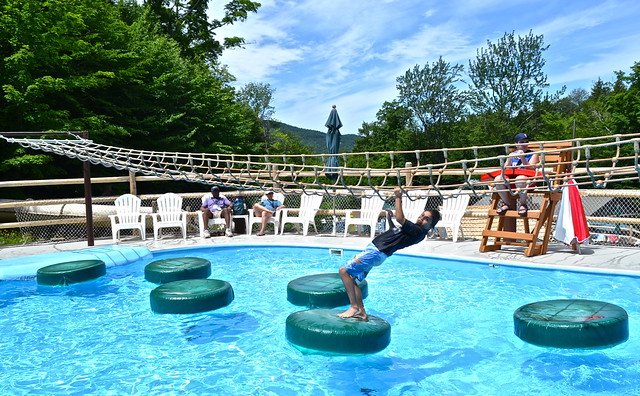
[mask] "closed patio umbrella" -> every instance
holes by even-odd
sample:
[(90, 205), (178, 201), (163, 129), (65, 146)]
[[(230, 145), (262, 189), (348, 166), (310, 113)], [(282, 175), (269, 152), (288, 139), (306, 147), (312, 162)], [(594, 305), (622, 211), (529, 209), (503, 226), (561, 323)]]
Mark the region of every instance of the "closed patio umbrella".
[(555, 239), (568, 245), (576, 245), (578, 248), (580, 244), (588, 244), (590, 234), (579, 190), (573, 179), (569, 179), (563, 189), (562, 197), (555, 230), (554, 235)]
[[(326, 137), (327, 150), (329, 154), (338, 154), (340, 143), (340, 134), (339, 130), (343, 125), (340, 119), (335, 105), (333, 105), (328, 119), (325, 125), (328, 129)], [(336, 167), (340, 166), (339, 160), (337, 156), (330, 156), (326, 164), (325, 171), (325, 175), (334, 181), (337, 179), (338, 175)]]

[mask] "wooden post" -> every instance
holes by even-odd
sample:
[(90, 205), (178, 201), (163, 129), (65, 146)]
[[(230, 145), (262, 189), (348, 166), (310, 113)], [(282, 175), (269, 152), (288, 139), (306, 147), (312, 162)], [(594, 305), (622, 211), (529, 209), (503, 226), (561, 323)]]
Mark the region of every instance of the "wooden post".
[[(92, 211), (92, 188), (91, 183), (90, 164), (88, 160), (82, 162), (83, 164), (84, 189), (85, 201), (86, 232), (87, 236), (87, 242), (88, 246), (95, 246), (94, 235), (93, 213)], [(81, 133), (83, 138), (88, 139), (88, 132), (86, 131)]]
[(84, 161), (83, 164), (84, 183), (85, 205), (86, 226), (87, 242), (88, 246), (94, 246), (94, 226), (93, 221), (92, 202), (91, 179), (90, 169), (90, 165), (89, 161)]
[[(411, 186), (412, 184), (413, 175), (410, 169), (406, 171), (405, 181), (405, 185), (407, 186)], [(411, 168), (412, 166), (412, 162), (405, 162), (405, 168)]]
[[(515, 217), (501, 217), (502, 222), (502, 230), (510, 232), (517, 232), (517, 222)], [(510, 199), (508, 204), (513, 208), (518, 208), (517, 204), (519, 201), (516, 196), (512, 196), (511, 194), (508, 194)], [(505, 238), (504, 240), (508, 242), (515, 242), (515, 239), (509, 239)], [(527, 219), (523, 221), (528, 221)]]
[(137, 195), (137, 189), (135, 172), (129, 171), (129, 182), (130, 194), (135, 195)]

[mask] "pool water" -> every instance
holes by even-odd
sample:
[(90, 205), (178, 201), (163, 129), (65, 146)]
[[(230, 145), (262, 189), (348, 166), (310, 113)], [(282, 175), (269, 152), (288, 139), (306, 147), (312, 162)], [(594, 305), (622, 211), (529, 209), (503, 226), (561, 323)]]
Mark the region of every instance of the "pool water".
[[(361, 356), (335, 356), (303, 353), (285, 340), (285, 320), (289, 314), (306, 308), (291, 305), (286, 299), (286, 283), (301, 276), (334, 271), (356, 251), (346, 251), (343, 257), (331, 255), (328, 248), (317, 248), (236, 246), (157, 251), (152, 258), (108, 269), (107, 275), (95, 281), (63, 287), (44, 287), (31, 280), (0, 282), (0, 394), (97, 395), (210, 394), (239, 395), (589, 395), (640, 395), (640, 285), (639, 278), (498, 266), (453, 260), (432, 259), (396, 254), (369, 274), (369, 296), (364, 302), (369, 313), (387, 320), (392, 326), (391, 344), (379, 353)], [(630, 340), (605, 350), (568, 350), (538, 347), (523, 342), (513, 334), (513, 311), (526, 303), (559, 298), (580, 298), (606, 301), (624, 307), (629, 314)], [(144, 280), (144, 266), (153, 260), (187, 256), (208, 258), (212, 264), (212, 278), (227, 280), (234, 287), (235, 299), (229, 306), (207, 313), (183, 315), (157, 315), (149, 309), (149, 292), (157, 286)]]

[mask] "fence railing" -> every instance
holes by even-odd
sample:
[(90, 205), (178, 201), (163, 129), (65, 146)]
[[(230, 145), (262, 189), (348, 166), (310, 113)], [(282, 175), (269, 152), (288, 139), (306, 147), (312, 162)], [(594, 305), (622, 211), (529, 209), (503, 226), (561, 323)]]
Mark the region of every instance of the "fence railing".
[[(84, 198), (69, 198), (67, 199), (10, 201), (0, 202), (0, 229), (18, 229), (27, 243), (49, 243), (53, 241), (75, 241), (87, 239)], [(619, 246), (640, 247), (640, 190), (599, 190), (581, 189), (581, 195), (592, 238), (592, 243)], [(344, 231), (344, 223), (341, 219), (347, 209), (359, 209), (358, 199), (348, 195), (326, 196), (315, 219), (318, 233), (325, 234)], [(478, 198), (473, 195), (461, 224), (466, 238), (479, 238), (485, 226), (490, 196)], [(92, 197), (93, 233), (94, 238), (111, 238), (109, 215), (115, 213), (114, 202), (117, 196), (107, 197)], [(182, 193), (184, 209), (190, 213), (188, 235), (198, 236), (197, 218), (202, 198), (209, 188), (203, 184), (201, 192)], [(151, 176), (136, 176), (132, 174), (128, 176), (91, 178), (91, 183), (129, 183), (131, 193), (136, 194), (138, 182), (158, 181), (163, 179)], [(83, 184), (84, 179), (56, 179), (46, 180), (0, 182), (0, 188), (58, 185)], [(263, 193), (259, 191), (240, 190), (222, 192), (229, 198), (244, 197), (249, 207), (258, 202)], [(144, 194), (140, 196), (145, 211), (151, 213), (156, 211), (156, 200), (162, 194)], [(300, 206), (300, 193), (287, 193), (284, 205), (295, 208)], [(426, 209), (436, 209), (442, 205), (442, 197), (436, 195), (428, 198)], [(530, 194), (530, 208), (535, 209), (539, 199), (535, 194)], [(389, 198), (384, 208), (393, 208), (393, 199)], [(378, 225), (379, 231), (385, 228), (382, 215)], [(151, 228), (150, 219), (147, 227)]]

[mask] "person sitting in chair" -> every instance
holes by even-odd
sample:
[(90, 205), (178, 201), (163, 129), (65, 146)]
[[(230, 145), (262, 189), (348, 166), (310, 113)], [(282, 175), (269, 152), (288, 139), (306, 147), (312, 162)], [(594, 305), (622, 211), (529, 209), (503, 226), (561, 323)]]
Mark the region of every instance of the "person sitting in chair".
[(257, 235), (261, 236), (265, 235), (266, 226), (269, 220), (275, 213), (278, 210), (285, 207), (283, 203), (278, 200), (273, 199), (274, 197), (274, 191), (267, 191), (264, 198), (261, 202), (257, 203), (253, 206), (255, 216), (261, 217), (261, 229)]
[[(228, 237), (232, 237), (233, 233), (231, 229), (231, 219), (232, 203), (224, 196), (220, 195), (220, 188), (214, 185), (211, 189), (212, 198), (206, 198), (203, 203), (201, 209), (205, 227), (207, 229), (208, 220), (214, 218), (224, 218), (226, 225), (225, 235)], [(204, 237), (209, 238), (211, 233), (207, 230), (204, 231)]]
[[(516, 149), (511, 155), (506, 167), (518, 169), (535, 169), (535, 165), (539, 163), (539, 155), (532, 150), (528, 149), (528, 144), (529, 140), (527, 134), (520, 133), (515, 136)], [(521, 216), (526, 216), (528, 212), (527, 199), (527, 192), (526, 188), (528, 183), (530, 183), (530, 177), (522, 175), (517, 175), (514, 179), (509, 181), (514, 183), (516, 189), (522, 190), (519, 193), (519, 205), (516, 212)], [(503, 205), (496, 211), (498, 215), (503, 215), (509, 210), (514, 210), (510, 203), (512, 200), (509, 193), (508, 187), (501, 176), (497, 176), (495, 179), (496, 182), (503, 182), (496, 185), (497, 191), (501, 198)]]

